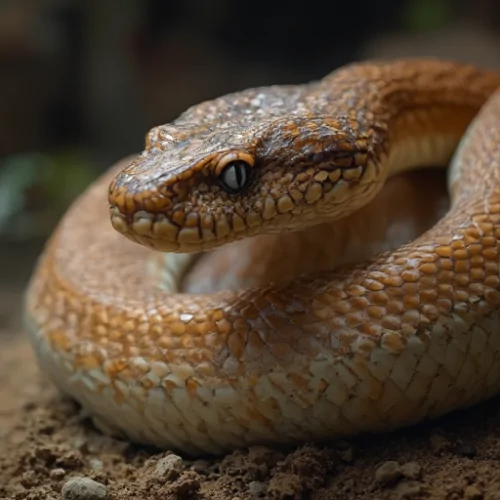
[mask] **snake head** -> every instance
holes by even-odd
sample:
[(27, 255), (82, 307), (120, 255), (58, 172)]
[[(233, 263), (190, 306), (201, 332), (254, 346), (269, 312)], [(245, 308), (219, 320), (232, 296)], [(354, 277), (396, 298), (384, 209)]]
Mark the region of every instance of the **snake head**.
[(346, 118), (297, 116), (270, 119), (251, 129), (236, 125), (207, 128), (204, 133), (190, 134), (184, 129), (159, 127), (150, 132), (144, 153), (117, 175), (109, 187), (112, 227), (132, 240), (161, 251), (188, 253), (209, 250), (226, 243), (258, 234), (295, 230), (346, 215), (370, 200), (369, 191), (374, 188), (378, 169), (367, 134), (354, 122)]

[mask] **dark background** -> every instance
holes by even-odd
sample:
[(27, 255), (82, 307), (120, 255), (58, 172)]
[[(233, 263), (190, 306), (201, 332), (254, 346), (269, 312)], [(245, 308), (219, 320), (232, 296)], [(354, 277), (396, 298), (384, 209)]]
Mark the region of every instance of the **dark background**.
[(300, 83), (323, 76), (340, 65), (368, 57), (435, 56), (452, 58), (487, 66), (500, 66), (500, 8), (495, 0), (357, 0), (302, 1), (266, 0), (163, 0), (79, 1), (61, 0), (0, 0), (0, 329), (17, 331), (19, 300), (37, 254), (69, 203), (103, 170), (124, 155), (140, 151), (148, 128), (172, 119), (189, 106), (203, 100), (248, 87), (279, 83)]

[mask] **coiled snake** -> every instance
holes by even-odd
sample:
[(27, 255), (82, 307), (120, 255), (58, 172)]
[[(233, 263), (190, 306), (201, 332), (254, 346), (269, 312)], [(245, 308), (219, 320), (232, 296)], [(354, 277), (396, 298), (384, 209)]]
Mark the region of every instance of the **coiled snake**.
[[(470, 405), (500, 392), (500, 108), (500, 73), (450, 61), (414, 59), (361, 62), (340, 68), (320, 81), (294, 86), (272, 86), (239, 92), (193, 106), (171, 123), (150, 130), (145, 151), (133, 160), (124, 160), (99, 179), (74, 203), (48, 242), (31, 279), (25, 300), (25, 323), (43, 369), (61, 390), (79, 401), (102, 430), (142, 443), (171, 448), (190, 454), (217, 453), (256, 443), (297, 443), (393, 429)], [(419, 167), (446, 166), (467, 129), (448, 172), (451, 207), (435, 225), (411, 241), (355, 263), (341, 260), (342, 249), (332, 228), (375, 198), (390, 176)], [(228, 289), (182, 290), (181, 280), (194, 254), (239, 240), (255, 242), (254, 249), (272, 240), (295, 255), (294, 271), (286, 272), (287, 256), (265, 271), (251, 272), (258, 262), (245, 258), (245, 246), (228, 245), (250, 266), (245, 278)], [(424, 207), (428, 190), (424, 187), (419, 196)], [(336, 258), (344, 265), (326, 270)]]

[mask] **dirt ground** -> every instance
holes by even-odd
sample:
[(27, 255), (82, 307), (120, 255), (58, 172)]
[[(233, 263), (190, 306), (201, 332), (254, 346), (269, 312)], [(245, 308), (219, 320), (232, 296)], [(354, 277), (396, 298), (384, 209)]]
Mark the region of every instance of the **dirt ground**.
[(388, 435), (364, 437), (330, 445), (309, 445), (290, 450), (282, 450), (259, 447), (238, 451), (221, 458), (190, 461), (167, 452), (142, 448), (106, 437), (96, 431), (75, 403), (60, 396), (38, 370), (29, 344), (22, 332), (19, 316), (21, 294), (38, 248), (27, 251), (14, 247), (0, 250), (2, 262), (26, 263), (2, 271), (0, 294), (0, 499), (110, 499), (119, 500), (146, 499), (240, 500), (260, 498), (293, 499), (436, 499), (459, 500), (500, 499), (500, 400), (495, 400), (437, 421)]

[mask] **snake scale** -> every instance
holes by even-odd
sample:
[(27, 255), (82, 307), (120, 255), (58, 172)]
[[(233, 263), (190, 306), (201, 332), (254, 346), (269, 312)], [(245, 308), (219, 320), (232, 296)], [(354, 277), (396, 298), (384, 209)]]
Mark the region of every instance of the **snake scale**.
[[(452, 61), (428, 59), (362, 61), (339, 68), (320, 80), (300, 85), (278, 85), (245, 90), (194, 105), (170, 123), (150, 130), (143, 153), (115, 165), (74, 202), (49, 240), (35, 268), (26, 293), (24, 309), (25, 324), (41, 366), (60, 390), (79, 401), (103, 432), (193, 455), (216, 454), (258, 443), (294, 444), (396, 429), (479, 402), (500, 392), (500, 90), (500, 73)], [(337, 240), (327, 231), (369, 204), (393, 176), (422, 167), (447, 166), (451, 205), (436, 224), (408, 242), (357, 262), (324, 269)], [(197, 254), (213, 255), (242, 241), (289, 238), (284, 246), (294, 251), (294, 239), (308, 233), (322, 253), (311, 259), (306, 245), (300, 247), (298, 268), (286, 275), (286, 254), (281, 260), (281, 281), (261, 279), (236, 288), (193, 292), (182, 288), (183, 278)], [(425, 187), (419, 195), (422, 206), (428, 204)]]

